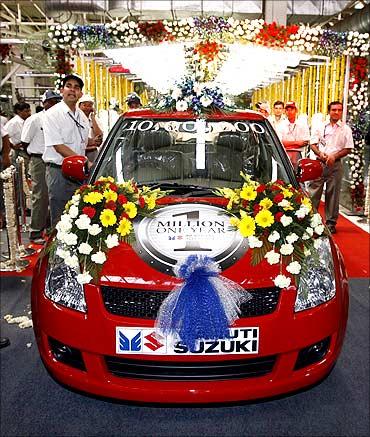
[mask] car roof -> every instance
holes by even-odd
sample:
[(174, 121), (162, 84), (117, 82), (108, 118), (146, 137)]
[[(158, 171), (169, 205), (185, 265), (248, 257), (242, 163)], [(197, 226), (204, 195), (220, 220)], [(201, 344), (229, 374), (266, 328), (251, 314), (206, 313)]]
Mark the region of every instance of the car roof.
[[(131, 110), (122, 114), (121, 117), (126, 118), (147, 118), (149, 117), (155, 119), (196, 119), (200, 117), (190, 111), (183, 111), (179, 112), (175, 111), (163, 112), (159, 112), (146, 108), (140, 108), (136, 110)], [(225, 112), (219, 111), (208, 114), (202, 114), (203, 117), (209, 120), (238, 120), (243, 119), (245, 120), (262, 121), (267, 119), (258, 112), (251, 110), (238, 110), (236, 111), (229, 111)]]

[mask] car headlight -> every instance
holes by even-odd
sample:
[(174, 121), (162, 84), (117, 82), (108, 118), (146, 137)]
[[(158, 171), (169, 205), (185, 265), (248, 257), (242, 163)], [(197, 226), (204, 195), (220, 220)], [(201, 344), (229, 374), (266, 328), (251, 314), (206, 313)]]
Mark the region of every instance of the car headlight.
[(318, 256), (311, 255), (305, 258), (302, 268), (295, 304), (295, 312), (300, 311), (317, 306), (328, 301), (334, 297), (336, 293), (335, 279), (333, 262), (329, 238), (323, 237), (315, 240), (315, 246)]
[(75, 269), (70, 267), (65, 264), (64, 260), (55, 254), (50, 257), (45, 283), (45, 295), (51, 300), (59, 304), (78, 311), (85, 312), (88, 310), (87, 309), (83, 287), (77, 280), (77, 276), (79, 273), (79, 268)]

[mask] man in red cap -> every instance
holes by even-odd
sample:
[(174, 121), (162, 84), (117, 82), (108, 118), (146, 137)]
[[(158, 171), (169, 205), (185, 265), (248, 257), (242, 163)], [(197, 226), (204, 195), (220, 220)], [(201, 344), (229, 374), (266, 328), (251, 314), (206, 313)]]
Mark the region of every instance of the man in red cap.
[(294, 167), (296, 167), (298, 160), (305, 154), (305, 147), (309, 144), (310, 134), (308, 124), (303, 120), (297, 120), (298, 109), (294, 101), (288, 101), (285, 105), (285, 111), (287, 118), (281, 125), (281, 140), (289, 156)]

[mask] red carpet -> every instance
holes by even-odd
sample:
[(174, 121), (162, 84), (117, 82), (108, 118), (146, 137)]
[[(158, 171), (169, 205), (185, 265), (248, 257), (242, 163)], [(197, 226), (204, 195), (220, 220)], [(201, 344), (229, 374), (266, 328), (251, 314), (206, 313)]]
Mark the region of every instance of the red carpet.
[[(338, 246), (344, 258), (345, 264), (349, 278), (366, 278), (370, 277), (369, 272), (369, 257), (370, 247), (369, 234), (357, 226), (347, 219), (340, 214), (336, 228), (338, 233), (333, 235), (334, 241)], [(319, 210), (320, 214), (324, 217), (324, 212), (323, 203), (321, 203)]]
[[(333, 236), (335, 241), (343, 255), (349, 278), (366, 278), (370, 277), (369, 270), (369, 254), (370, 250), (369, 243), (369, 234), (342, 216), (340, 215), (337, 226), (338, 233)], [(33, 268), (36, 262), (38, 256), (38, 252), (35, 255), (27, 257), (31, 265), (21, 272), (1, 272), (0, 276), (32, 276)], [(42, 246), (38, 245), (29, 245), (39, 252)], [(324, 214), (322, 204), (320, 207), (320, 212), (323, 217)]]

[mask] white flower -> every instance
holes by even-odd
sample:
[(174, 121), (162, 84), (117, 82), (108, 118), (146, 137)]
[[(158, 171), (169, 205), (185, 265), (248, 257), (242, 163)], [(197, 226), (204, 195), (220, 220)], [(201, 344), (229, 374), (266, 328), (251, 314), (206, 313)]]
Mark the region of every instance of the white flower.
[(76, 225), (80, 230), (87, 229), (90, 227), (91, 219), (85, 214), (81, 214), (80, 216), (75, 222)]
[(175, 88), (172, 92), (171, 97), (176, 100), (178, 100), (182, 95), (182, 91), (179, 87)]
[(321, 224), (321, 225), (316, 226), (314, 229), (315, 233), (319, 235), (321, 235), (324, 231), (325, 228), (324, 225)]
[(204, 84), (199, 83), (195, 83), (193, 87), (193, 89), (196, 95), (199, 96), (200, 96), (204, 88)]
[(256, 237), (254, 236), (249, 236), (248, 239), (249, 247), (252, 248), (258, 248), (262, 247), (263, 243), (263, 242)]
[(78, 248), (79, 253), (87, 255), (89, 255), (93, 249), (89, 244), (84, 242), (79, 245)]
[(71, 201), (74, 204), (78, 204), (80, 200), (81, 196), (80, 194), (76, 194), (72, 196)]
[(288, 272), (292, 274), (297, 275), (299, 274), (301, 270), (301, 265), (296, 261), (294, 261), (289, 264), (288, 264), (286, 268)]
[(308, 215), (310, 211), (309, 208), (304, 205), (301, 205), (299, 209), (295, 212), (296, 217), (301, 219), (303, 218), (307, 215)]
[(304, 255), (307, 257), (311, 255), (311, 250), (305, 247), (304, 250)]
[(79, 261), (77, 256), (75, 255), (71, 255), (73, 256), (69, 256), (65, 258), (64, 257), (64, 261), (66, 265), (72, 268), (77, 268), (79, 265)]
[(213, 99), (207, 96), (202, 96), (200, 99), (200, 103), (205, 107), (207, 107), (212, 104), (213, 100)]
[(102, 228), (97, 224), (93, 224), (88, 227), (88, 233), (93, 236), (95, 236), (99, 234), (102, 230)]
[(269, 242), (274, 243), (280, 239), (280, 234), (276, 231), (274, 231), (269, 235), (268, 240)]
[(116, 234), (110, 234), (112, 235), (108, 235), (105, 241), (106, 244), (109, 249), (115, 247), (119, 245), (118, 235)]
[(106, 256), (104, 252), (100, 251), (91, 256), (91, 259), (94, 263), (99, 264), (103, 264), (106, 260)]
[(299, 238), (297, 234), (293, 233), (289, 234), (286, 238), (287, 242), (291, 244), (293, 244), (295, 242), (299, 240)]
[(278, 206), (282, 207), (285, 208), (283, 207), (288, 207), (290, 206), (290, 202), (286, 199), (283, 199), (282, 201), (278, 203)]
[(319, 225), (322, 224), (322, 219), (319, 213), (315, 213), (312, 217), (310, 223), (313, 228), (314, 228)]
[(276, 252), (273, 249), (265, 254), (265, 258), (267, 259), (268, 263), (272, 265), (275, 264), (279, 263), (280, 258), (280, 254)]
[(63, 221), (61, 220), (57, 223), (56, 228), (56, 229), (58, 233), (58, 238), (60, 238), (60, 233), (66, 233), (70, 231), (72, 227), (72, 223), (68, 221)]
[(274, 280), (274, 285), (280, 288), (285, 288), (289, 286), (291, 282), (291, 280), (290, 278), (285, 276), (286, 275), (278, 275)]
[(56, 255), (64, 260), (66, 258), (72, 255), (71, 254), (68, 250), (63, 249), (60, 247), (58, 247), (56, 251)]
[(177, 100), (176, 106), (176, 110), (180, 112), (182, 111), (186, 111), (188, 108), (188, 104), (184, 101), (179, 100), (178, 102)]
[(283, 255), (289, 255), (293, 253), (294, 249), (293, 245), (291, 244), (282, 244), (280, 248), (280, 253)]
[(64, 243), (69, 246), (72, 246), (77, 244), (77, 235), (72, 233), (66, 232), (64, 233), (58, 234), (58, 239)]
[(92, 277), (88, 271), (86, 271), (82, 273), (77, 275), (77, 280), (81, 285), (85, 284), (90, 283), (90, 282), (93, 278)]
[(294, 220), (290, 217), (285, 215), (283, 215), (280, 220), (280, 221), (284, 227), (286, 227), (290, 225), (293, 221)]
[(71, 218), (76, 218), (79, 214), (79, 212), (78, 207), (74, 204), (72, 204), (69, 209), (68, 214)]

